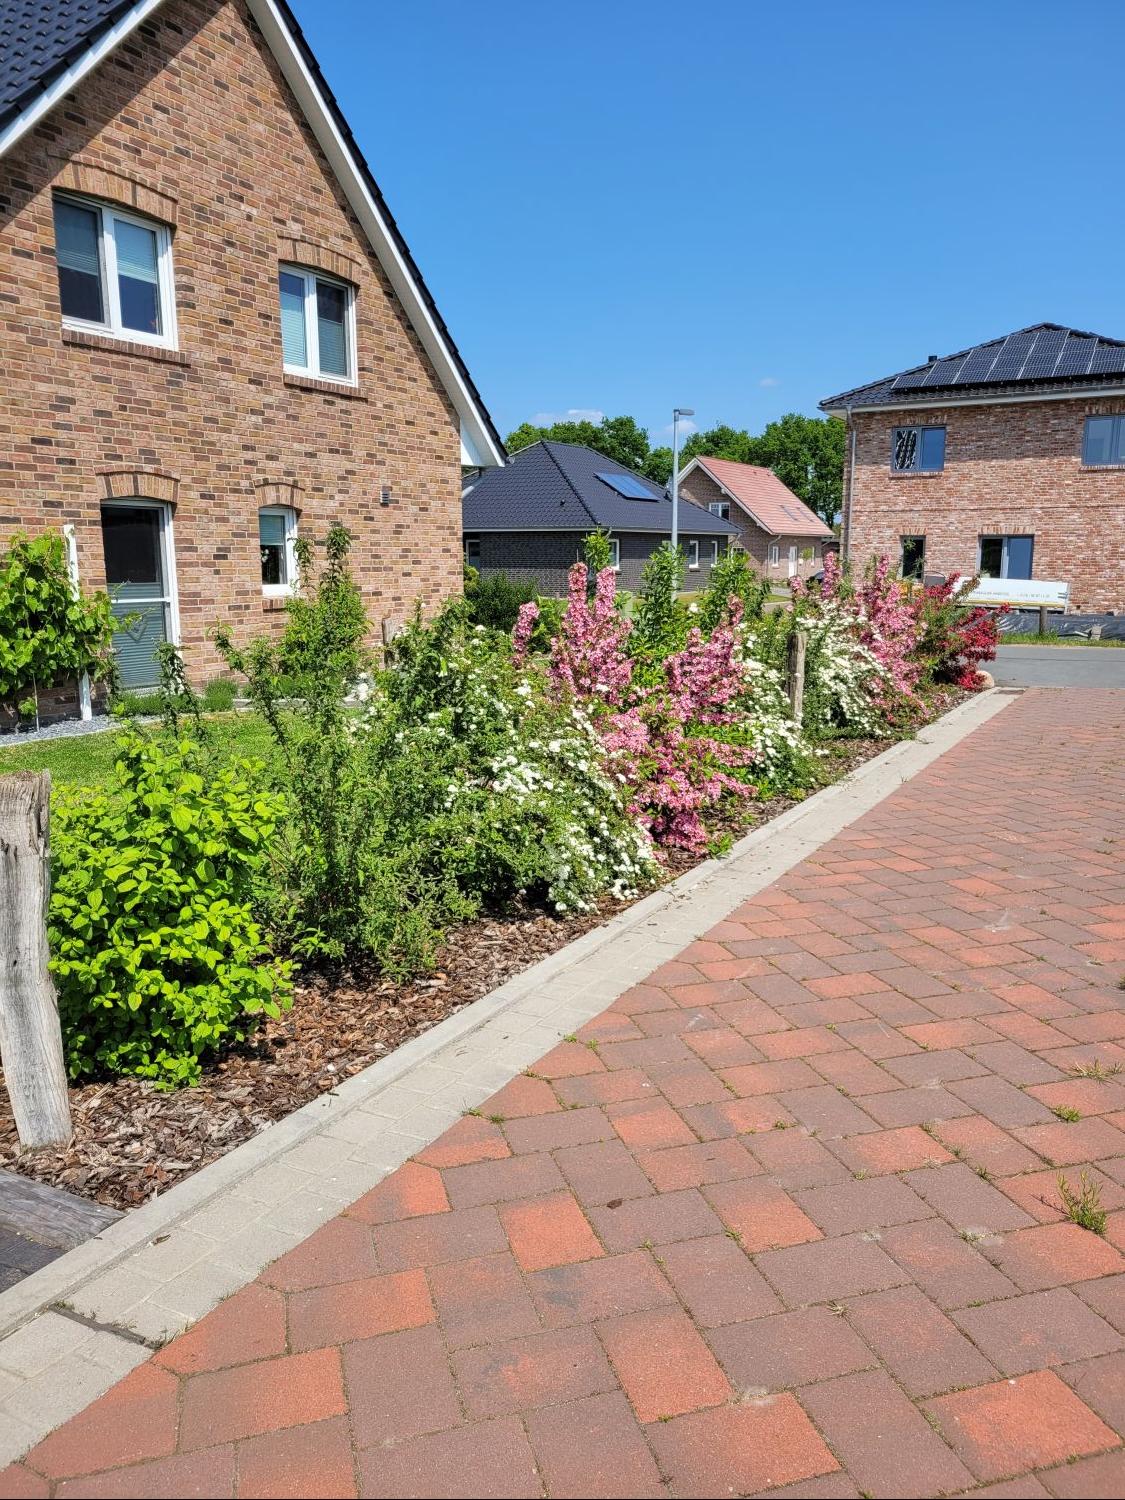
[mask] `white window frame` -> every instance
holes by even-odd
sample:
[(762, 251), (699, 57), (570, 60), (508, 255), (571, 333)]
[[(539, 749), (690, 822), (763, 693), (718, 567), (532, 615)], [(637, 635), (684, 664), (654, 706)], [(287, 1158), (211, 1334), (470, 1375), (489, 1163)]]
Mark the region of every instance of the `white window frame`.
[(713, 539), (711, 543), (711, 566), (713, 567), (717, 565), (719, 558), (719, 551), (720, 545), (718, 539)]
[[(463, 538), (463, 560), (466, 565), (479, 569), (481, 558), (481, 540), (479, 534), (466, 534)], [(470, 553), (475, 544), (477, 559), (475, 563), (471, 560)]]
[(615, 537), (608, 538), (611, 557), (610, 566), (615, 573), (620, 573), (621, 569), (620, 556), (620, 540)]
[[(165, 588), (162, 595), (131, 602), (140, 603), (161, 603), (166, 611), (169, 643), (178, 647), (181, 643), (178, 586), (172, 507), (169, 503), (138, 495), (123, 498), (117, 497), (104, 499), (100, 503), (98, 514), (100, 528), (102, 510), (117, 508), (133, 508), (157, 510), (159, 517), (159, 540)], [(107, 585), (107, 589), (112, 600), (113, 585)]]
[[(280, 275), (287, 274), (302, 279), (304, 286), (305, 335), (308, 364), (304, 366), (290, 364), (283, 359), (283, 369), (285, 373), (351, 387), (358, 385), (355, 288), (351, 283), (312, 268), (281, 262), (278, 267), (277, 295), (280, 337)], [(321, 370), (316, 305), (316, 285), (318, 281), (342, 289), (346, 298), (345, 331), (346, 350), (349, 373), (345, 375)]]
[[(178, 349), (178, 331), (176, 318), (171, 228), (159, 221), (122, 210), (114, 204), (72, 193), (57, 193), (54, 198), (98, 214), (98, 243), (102, 298), (106, 321), (101, 323), (62, 314), (64, 328), (95, 333), (122, 341), (172, 349)], [(156, 235), (158, 288), (163, 333), (154, 335), (122, 325), (115, 236), (111, 226), (116, 220), (151, 231)]]
[(772, 542), (769, 547), (768, 558), (768, 566), (775, 567), (779, 566), (780, 560), (780, 547), (778, 542)]
[(696, 572), (699, 568), (699, 556), (700, 548), (698, 539), (692, 539), (687, 541), (687, 570)]
[(298, 522), (297, 513), (293, 507), (272, 505), (260, 507), (258, 511), (259, 527), (259, 550), (261, 546), (260, 531), (260, 521), (262, 516), (277, 516), (282, 518), (285, 523), (285, 559), (287, 582), (280, 584), (261, 584), (263, 595), (269, 597), (289, 596), (294, 592), (297, 576), (297, 557), (295, 544), (298, 534)]
[(728, 501), (708, 502), (708, 510), (712, 515), (725, 520), (729, 520), (730, 514), (730, 505)]

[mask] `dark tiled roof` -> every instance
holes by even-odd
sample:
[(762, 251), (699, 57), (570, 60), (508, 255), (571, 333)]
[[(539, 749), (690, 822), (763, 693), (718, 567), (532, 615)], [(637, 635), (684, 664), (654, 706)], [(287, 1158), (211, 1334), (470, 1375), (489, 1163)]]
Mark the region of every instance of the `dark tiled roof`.
[(820, 408), (831, 411), (860, 406), (910, 405), (940, 392), (953, 400), (969, 396), (1016, 393), (1029, 387), (1048, 389), (1079, 389), (1088, 385), (1125, 384), (1125, 341), (1043, 322), (947, 356), (931, 356), (926, 363), (821, 401)]
[[(663, 488), (586, 446), (543, 440), (516, 452), (507, 466), (488, 470), (466, 487), (463, 499), (463, 524), (465, 532), (494, 531), (589, 531), (600, 527), (614, 532), (671, 533), (671, 503)], [(683, 534), (737, 535), (736, 527), (694, 504), (681, 494), (679, 522)], [(640, 480), (652, 498), (643, 500), (625, 498), (597, 476), (601, 473), (621, 474)]]
[(137, 0), (0, 0), (0, 128), (4, 127), (60, 75), (135, 4)]

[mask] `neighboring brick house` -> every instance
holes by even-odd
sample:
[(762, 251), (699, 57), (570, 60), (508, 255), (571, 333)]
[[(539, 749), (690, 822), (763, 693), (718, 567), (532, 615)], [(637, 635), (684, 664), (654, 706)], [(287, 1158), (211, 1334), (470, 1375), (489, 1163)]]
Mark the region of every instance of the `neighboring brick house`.
[[(569, 567), (584, 558), (584, 538), (598, 529), (608, 532), (622, 589), (637, 590), (645, 561), (661, 542), (671, 539), (672, 502), (662, 487), (586, 446), (543, 440), (515, 452), (507, 465), (469, 476), (464, 487), (463, 511), (465, 560), (484, 575), (502, 572), (514, 580), (531, 583), (543, 596), (564, 597)], [(713, 566), (735, 536), (735, 526), (681, 497), (679, 509), (679, 541), (686, 555), (685, 590), (705, 589)]]
[(403, 618), (418, 598), (430, 605), (461, 588), (461, 466), (502, 463), (504, 447), (291, 12), (281, 0), (0, 0), (0, 543), (17, 530), (73, 525), (82, 583), (111, 588), (119, 614), (139, 617), (116, 641), (126, 683), (152, 682), (154, 644), (163, 637), (182, 643), (192, 677), (203, 681), (221, 667), (206, 633), (221, 618), (242, 639), (274, 627), (294, 576), (294, 535), (321, 538), (335, 521), (354, 532), (353, 561), (374, 626)]
[(1125, 609), (1125, 342), (1043, 323), (944, 357), (932, 356), (922, 365), (820, 402), (822, 410), (849, 423), (844, 495), (844, 551), (857, 567), (879, 552), (889, 554), (906, 575), (946, 576), (953, 572), (1068, 583), (1070, 608), (1095, 611)]
[(772, 580), (784, 583), (793, 577), (807, 578), (822, 569), (824, 546), (833, 539), (832, 529), (802, 501), (768, 468), (717, 458), (700, 456), (693, 458), (680, 477), (680, 493), (717, 515), (732, 522), (738, 532), (738, 544), (749, 554), (759, 571)]

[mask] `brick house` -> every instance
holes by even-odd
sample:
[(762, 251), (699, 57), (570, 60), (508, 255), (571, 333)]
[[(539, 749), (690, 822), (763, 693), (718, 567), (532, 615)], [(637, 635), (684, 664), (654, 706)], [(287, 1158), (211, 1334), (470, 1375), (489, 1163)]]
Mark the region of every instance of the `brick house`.
[[(531, 583), (543, 596), (564, 597), (569, 567), (584, 557), (584, 538), (598, 529), (608, 532), (622, 589), (637, 590), (645, 561), (661, 543), (670, 539), (672, 514), (671, 500), (660, 485), (583, 445), (543, 440), (515, 452), (507, 465), (474, 474), (466, 480), (463, 502), (465, 560), (484, 575), (502, 572), (514, 580)], [(712, 566), (736, 537), (735, 526), (681, 495), (679, 510), (679, 539), (686, 556), (684, 588), (693, 591), (708, 586)]]
[(375, 628), (461, 586), (461, 466), (502, 463), (504, 448), (414, 261), (287, 5), (276, 0), (1, 0), (0, 23), (0, 544), (15, 531), (72, 526), (82, 584), (110, 588), (118, 614), (138, 617), (114, 642), (126, 684), (152, 682), (154, 644), (163, 637), (182, 643), (192, 677), (204, 681), (221, 666), (206, 634), (220, 617), (244, 638), (276, 625), (293, 584), (295, 535), (319, 538), (337, 521), (354, 533), (353, 560)]
[(924, 364), (821, 401), (821, 410), (846, 420), (849, 430), (844, 492), (843, 549), (857, 567), (879, 552), (889, 554), (908, 576), (982, 573), (991, 577), (1065, 582), (1070, 585), (1069, 606), (1079, 610), (1122, 610), (1125, 597), (1125, 342), (1043, 323), (944, 357), (930, 356)]
[(822, 569), (824, 548), (833, 538), (832, 529), (798, 497), (768, 468), (722, 459), (700, 456), (693, 458), (680, 477), (680, 492), (713, 514), (731, 521), (737, 530), (738, 544), (747, 552), (763, 575), (782, 584), (792, 577), (807, 578)]

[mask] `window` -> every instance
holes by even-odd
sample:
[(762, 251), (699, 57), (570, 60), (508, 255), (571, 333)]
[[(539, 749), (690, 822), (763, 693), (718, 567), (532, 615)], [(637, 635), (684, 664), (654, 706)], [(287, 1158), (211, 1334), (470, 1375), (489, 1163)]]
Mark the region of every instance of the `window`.
[(730, 509), (729, 502), (712, 502), (708, 504), (708, 511), (712, 514), (725, 520), (729, 520), (730, 514)]
[(89, 200), (55, 196), (54, 219), (60, 300), (64, 324), (138, 341), (172, 347), (176, 344), (170, 232), (167, 227)]
[(297, 528), (295, 512), (288, 507), (270, 507), (259, 510), (259, 532), (262, 586), (265, 595), (290, 594), (296, 581), (297, 571), (295, 547)]
[(946, 428), (942, 427), (902, 427), (893, 429), (891, 467), (894, 472), (940, 472), (944, 467), (945, 441)]
[(718, 539), (713, 539), (711, 543), (711, 566), (713, 567), (717, 564), (719, 559), (720, 545)]
[(780, 553), (779, 544), (775, 542), (770, 544), (768, 555), (768, 560), (769, 566), (774, 567), (779, 566)]
[(1017, 579), (1032, 579), (1032, 571), (1034, 538), (1030, 535), (1018, 535), (1004, 536), (994, 535), (980, 537), (979, 558), (979, 571), (984, 576)]
[(330, 380), (355, 382), (354, 300), (353, 289), (345, 283), (293, 267), (283, 266), (279, 272), (279, 293), (284, 369), (289, 372)]
[(903, 579), (922, 580), (924, 575), (925, 549), (925, 535), (914, 535), (901, 537), (901, 575)]
[(1125, 465), (1125, 416), (1091, 416), (1086, 419), (1083, 444), (1082, 463), (1087, 467)]
[(620, 572), (620, 542), (618, 538), (609, 537), (610, 556), (611, 560), (610, 565), (615, 572)]
[(689, 570), (698, 570), (699, 566), (699, 541), (694, 539), (687, 542), (687, 566)]
[(464, 541), (464, 559), (467, 565), (479, 570), (481, 563), (481, 545), (479, 536), (465, 536)]

